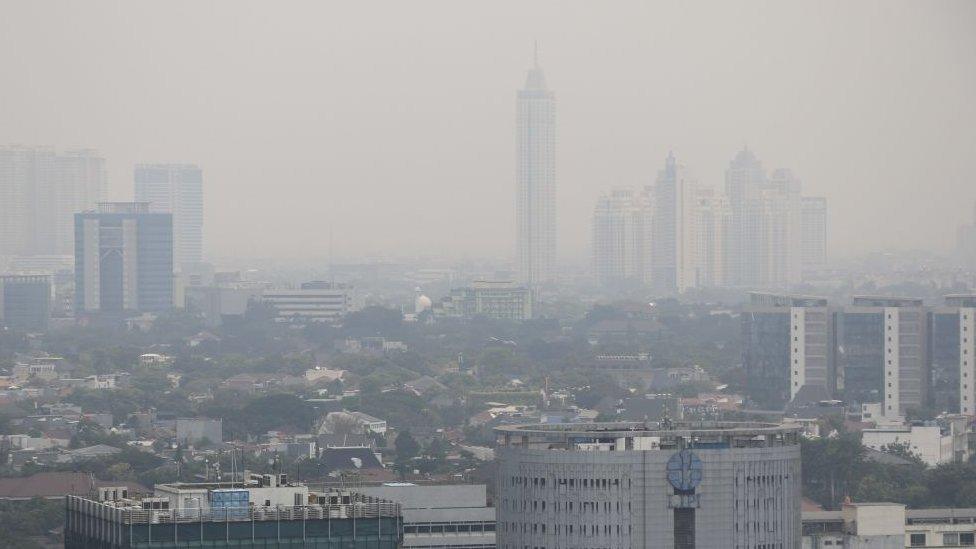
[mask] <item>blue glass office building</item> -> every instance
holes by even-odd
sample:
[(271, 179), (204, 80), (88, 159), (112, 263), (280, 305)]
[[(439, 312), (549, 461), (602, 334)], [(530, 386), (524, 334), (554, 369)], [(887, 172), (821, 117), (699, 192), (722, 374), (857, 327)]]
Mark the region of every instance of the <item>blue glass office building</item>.
[(75, 214), (75, 310), (78, 315), (95, 314), (116, 314), (166, 311), (173, 306), (173, 234), (172, 213), (150, 213), (147, 203), (102, 203), (96, 211)]

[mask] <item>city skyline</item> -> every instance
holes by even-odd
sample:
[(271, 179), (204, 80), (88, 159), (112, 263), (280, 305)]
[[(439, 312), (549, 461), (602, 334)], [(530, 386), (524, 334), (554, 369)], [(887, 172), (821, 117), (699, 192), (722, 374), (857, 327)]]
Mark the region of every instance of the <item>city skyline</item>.
[[(4, 52), (22, 51), (22, 58), (6, 59), (13, 75), (33, 70), (31, 79), (10, 78), (7, 103), (19, 106), (0, 113), (0, 141), (97, 148), (106, 159), (112, 200), (127, 200), (132, 166), (143, 161), (185, 160), (199, 164), (208, 174), (208, 196), (252, 198), (227, 211), (207, 202), (208, 246), (227, 255), (328, 255), (328, 237), (293, 242), (285, 234), (326, 234), (333, 226), (337, 257), (435, 249), (455, 255), (514, 256), (515, 221), (512, 204), (514, 98), (534, 40), (538, 40), (551, 88), (559, 90), (559, 254), (564, 262), (587, 258), (592, 201), (603, 191), (618, 185), (641, 186), (654, 178), (654, 160), (673, 150), (706, 186), (720, 187), (728, 157), (746, 143), (770, 166), (786, 165), (802, 176), (809, 194), (826, 196), (832, 205), (831, 256), (840, 257), (877, 249), (951, 248), (956, 226), (971, 215), (974, 147), (972, 93), (976, 86), (965, 51), (972, 51), (973, 6), (960, 3), (938, 10), (913, 3), (887, 13), (887, 26), (862, 33), (874, 16), (867, 7), (831, 3), (822, 9), (752, 5), (682, 9), (626, 3), (611, 11), (563, 10), (552, 21), (543, 6), (523, 6), (503, 5), (474, 19), (460, 18), (452, 28), (431, 27), (422, 20), (451, 7), (433, 2), (408, 11), (393, 7), (396, 17), (431, 35), (419, 43), (403, 27), (380, 24), (381, 35), (356, 36), (330, 22), (325, 33), (311, 21), (334, 19), (279, 12), (270, 26), (256, 4), (241, 4), (234, 12), (177, 4), (169, 11), (64, 7), (65, 17), (37, 26), (48, 10), (37, 6), (16, 7), (3, 30)], [(75, 89), (58, 103), (58, 116), (48, 117), (27, 80), (47, 89)], [(68, 44), (79, 53), (71, 63), (36, 45), (45, 40)], [(889, 213), (910, 208), (926, 223), (908, 226)], [(276, 222), (277, 232), (259, 232), (249, 220), (260, 214)], [(375, 229), (396, 218), (401, 228), (390, 236)], [(167, 66), (166, 74), (137, 60), (155, 57)], [(178, 45), (164, 39), (175, 26), (186, 32)], [(504, 41), (486, 32), (494, 25), (508, 25)], [(107, 71), (131, 70), (133, 79), (109, 79)], [(920, 100), (933, 85), (940, 91), (938, 100)], [(920, 36), (921, 46), (910, 47), (899, 37)], [(103, 30), (81, 40), (80, 28)], [(137, 41), (122, 28), (144, 29)], [(759, 22), (777, 18), (789, 24), (770, 26)], [(775, 53), (761, 48), (769, 42), (781, 45)], [(350, 19), (368, 16), (350, 7)], [(228, 16), (241, 32), (227, 28)]]

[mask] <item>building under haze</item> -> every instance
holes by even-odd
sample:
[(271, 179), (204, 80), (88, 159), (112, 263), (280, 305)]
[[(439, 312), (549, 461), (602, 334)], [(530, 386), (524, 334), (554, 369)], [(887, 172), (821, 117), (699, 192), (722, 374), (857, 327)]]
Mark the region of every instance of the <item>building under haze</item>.
[(973, 204), (973, 217), (971, 223), (960, 226), (957, 233), (957, 245), (956, 250), (958, 258), (967, 266), (972, 268), (976, 268), (976, 203)]
[(933, 307), (929, 315), (928, 325), (929, 333), (929, 358), (931, 365), (932, 401), (938, 410), (971, 415), (976, 415), (976, 338), (976, 294), (945, 295), (945, 303), (940, 307)]
[(659, 172), (654, 187), (653, 241), (652, 248), (652, 283), (658, 290), (681, 292), (698, 286), (698, 184), (684, 166), (677, 163), (673, 154), (669, 153), (664, 168)]
[(51, 275), (8, 275), (0, 277), (0, 327), (31, 331), (42, 331), (47, 328), (51, 309), (52, 279)]
[(517, 267), (520, 279), (524, 283), (534, 286), (552, 279), (556, 255), (556, 241), (555, 100), (553, 92), (548, 89), (543, 71), (536, 63), (528, 72), (524, 88), (518, 91), (517, 98), (516, 141), (516, 199)]
[(510, 281), (498, 281), (476, 280), (470, 286), (451, 289), (450, 294), (442, 299), (434, 308), (434, 315), (469, 319), (481, 316), (499, 320), (522, 321), (531, 319), (533, 315), (533, 293), (531, 289)]
[(837, 325), (838, 366), (844, 400), (861, 403), (871, 402), (881, 403), (883, 415), (890, 418), (904, 417), (909, 410), (919, 410), (928, 403), (929, 371), (927, 318), (928, 312), (921, 299), (891, 297), (855, 296), (850, 306), (844, 308)]
[(107, 179), (104, 160), (95, 151), (82, 150), (59, 153), (49, 148), (13, 146), (0, 148), (0, 255), (71, 255), (73, 247), (73, 214), (93, 207), (105, 197)]
[(801, 225), (802, 253), (801, 266), (803, 277), (807, 278), (821, 272), (826, 268), (827, 256), (827, 202), (825, 197), (802, 197), (801, 202)]
[(725, 245), (725, 279), (727, 285), (756, 288), (786, 288), (802, 281), (805, 270), (811, 271), (822, 270), (826, 260), (826, 202), (822, 199), (803, 199), (801, 182), (789, 169), (778, 169), (767, 175), (761, 163), (747, 147), (739, 152), (726, 170), (726, 190), (729, 212)]
[(497, 548), (522, 549), (526, 547), (611, 548), (615, 547), (691, 549), (697, 547), (799, 548), (801, 532), (801, 484), (799, 428), (771, 424), (710, 422), (676, 423), (666, 421), (571, 424), (511, 425), (497, 428), (495, 507), (497, 516)]
[(173, 242), (172, 213), (151, 213), (147, 203), (100, 203), (97, 210), (75, 214), (75, 315), (98, 314), (118, 314), (138, 312), (157, 312), (171, 309), (173, 305)]
[(767, 409), (781, 409), (804, 391), (808, 398), (823, 400), (833, 398), (836, 381), (836, 343), (835, 312), (829, 307), (826, 298), (752, 292), (750, 302), (741, 315), (743, 350), (743, 361), (750, 393), (760, 406)]
[(150, 211), (171, 213), (173, 217), (173, 242), (175, 267), (181, 271), (202, 261), (203, 235), (203, 205), (202, 172), (198, 166), (187, 164), (138, 164), (134, 171), (134, 193), (136, 201), (149, 203)]
[(650, 283), (651, 273), (652, 212), (649, 193), (629, 188), (616, 188), (598, 198), (592, 221), (592, 247), (594, 271), (597, 283), (604, 287)]
[(325, 281), (304, 282), (298, 289), (275, 289), (265, 290), (262, 294), (262, 300), (274, 308), (277, 321), (303, 324), (311, 322), (320, 322), (335, 323), (348, 313), (358, 308), (352, 286)]

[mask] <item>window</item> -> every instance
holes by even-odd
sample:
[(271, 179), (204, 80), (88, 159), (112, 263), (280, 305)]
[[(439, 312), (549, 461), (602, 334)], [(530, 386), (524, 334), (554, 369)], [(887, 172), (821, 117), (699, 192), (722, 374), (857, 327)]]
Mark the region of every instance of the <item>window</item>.
[(942, 544), (945, 546), (959, 546), (959, 533), (943, 533), (943, 540)]
[(976, 535), (972, 531), (967, 533), (960, 533), (959, 536), (960, 545), (965, 546), (971, 546), (976, 545)]
[(923, 533), (914, 533), (910, 535), (910, 547), (922, 547), (926, 545), (926, 535)]

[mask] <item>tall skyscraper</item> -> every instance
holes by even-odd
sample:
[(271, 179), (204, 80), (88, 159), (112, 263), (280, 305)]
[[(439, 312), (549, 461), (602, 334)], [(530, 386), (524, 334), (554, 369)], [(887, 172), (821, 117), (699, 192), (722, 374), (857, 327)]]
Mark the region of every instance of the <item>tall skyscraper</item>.
[(826, 197), (803, 197), (801, 204), (802, 211), (801, 215), (802, 233), (802, 270), (805, 276), (823, 271), (826, 267), (827, 255), (827, 208)]
[(202, 262), (203, 195), (202, 188), (202, 170), (195, 165), (177, 164), (140, 164), (135, 167), (134, 179), (135, 185), (135, 201), (149, 203), (150, 212), (172, 213), (173, 218), (174, 248), (174, 261), (177, 269), (184, 270), (186, 266)]
[(517, 263), (520, 281), (532, 286), (551, 280), (556, 256), (556, 191), (555, 168), (555, 96), (547, 87), (544, 74), (536, 59), (534, 66), (528, 72), (524, 88), (517, 93), (517, 197), (516, 201)]
[(699, 188), (697, 196), (697, 267), (696, 286), (711, 287), (723, 286), (726, 282), (725, 252), (727, 241), (729, 214), (728, 202), (725, 196), (716, 192), (712, 189)]
[(739, 152), (730, 164), (726, 172), (726, 194), (728, 198), (730, 210), (730, 222), (726, 255), (727, 278), (730, 285), (737, 286), (761, 286), (762, 282), (760, 273), (762, 242), (762, 189), (765, 183), (765, 172), (762, 165), (752, 152), (746, 148)]
[(726, 172), (726, 189), (729, 211), (725, 256), (726, 280), (729, 285), (757, 288), (786, 288), (802, 281), (805, 265), (812, 269), (822, 268), (826, 252), (826, 202), (822, 199), (812, 199), (808, 204), (803, 197), (801, 181), (788, 169), (777, 169), (767, 176), (763, 166), (751, 151), (744, 149), (736, 155)]
[(80, 315), (91, 313), (157, 312), (172, 308), (174, 283), (173, 276), (173, 238), (172, 213), (150, 213), (148, 203), (101, 203), (96, 211), (75, 214), (75, 312)]
[(95, 151), (87, 150), (69, 151), (59, 154), (48, 148), (18, 147), (0, 148), (0, 255), (71, 255), (73, 243), (73, 213), (91, 208), (104, 198), (107, 179), (104, 160)]
[(651, 236), (652, 214), (649, 192), (637, 192), (630, 188), (615, 188), (608, 194), (603, 194), (597, 202), (592, 219), (594, 272), (598, 283), (602, 286), (611, 286), (625, 284), (642, 284), (650, 282), (651, 272)]
[(654, 216), (652, 265), (654, 286), (661, 291), (681, 291), (698, 286), (698, 220), (699, 196), (697, 183), (684, 166), (677, 163), (673, 154), (669, 153), (663, 170), (659, 172), (654, 188)]

